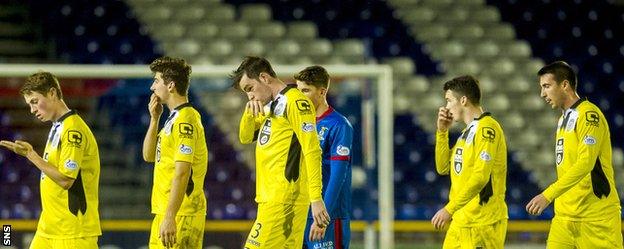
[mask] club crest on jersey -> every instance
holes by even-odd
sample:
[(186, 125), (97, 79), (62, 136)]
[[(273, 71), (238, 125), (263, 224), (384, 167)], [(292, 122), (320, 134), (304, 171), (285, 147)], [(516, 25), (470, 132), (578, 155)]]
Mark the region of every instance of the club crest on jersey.
[(312, 114), (312, 107), (308, 100), (296, 100), (296, 104), (297, 108), (300, 112), (300, 114), (304, 115), (308, 114)]
[(556, 163), (558, 167), (561, 163), (562, 163), (564, 154), (563, 155), (564, 147), (564, 140), (565, 139), (561, 138), (557, 140), (556, 145)]
[(271, 131), (271, 119), (267, 119), (259, 132), (258, 141), (260, 145), (264, 145), (268, 143), (270, 139)]
[(336, 153), (341, 156), (348, 156), (350, 153), (350, 151), (349, 147), (341, 145), (339, 145), (338, 144)]
[(193, 150), (191, 149), (193, 148), (187, 145), (181, 144), (179, 149), (180, 153), (185, 154), (183, 155), (188, 155), (192, 154)]
[(598, 113), (594, 111), (590, 111), (586, 112), (585, 116), (587, 123), (587, 125), (592, 126), (598, 127), (599, 125), (599, 117), (600, 117)]
[(275, 107), (273, 111), (274, 114), (278, 116), (282, 116), (284, 114), (285, 108), (285, 102), (281, 101), (279, 101)]
[(179, 127), (180, 138), (193, 138), (194, 129), (193, 125), (192, 125), (188, 123), (181, 123), (180, 122)]
[(67, 160), (64, 165), (67, 170), (71, 170), (72, 171), (77, 169), (78, 167), (78, 163), (76, 161), (72, 160)]
[(83, 140), (83, 136), (82, 135), (79, 131), (73, 130), (69, 130), (67, 134), (68, 134), (67, 141), (68, 139), (69, 145), (69, 146), (79, 148), (81, 147), (81, 144)]
[(453, 166), (456, 173), (458, 174), (461, 172), (463, 165), (463, 149), (461, 148), (457, 148), (454, 157), (454, 164)]
[(315, 130), (315, 127), (313, 123), (309, 123), (305, 122), (302, 125), (302, 131), (307, 132), (311, 132)]

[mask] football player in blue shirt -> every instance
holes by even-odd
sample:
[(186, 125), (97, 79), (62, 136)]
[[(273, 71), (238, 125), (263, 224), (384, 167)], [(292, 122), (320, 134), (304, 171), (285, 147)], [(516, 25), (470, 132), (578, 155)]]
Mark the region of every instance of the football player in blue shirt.
[(316, 110), (317, 130), (322, 152), (322, 173), (323, 187), (322, 191), (326, 206), (331, 218), (330, 224), (326, 227), (322, 224), (314, 223), (312, 217), (308, 218), (306, 228), (303, 248), (318, 249), (348, 249), (350, 241), (351, 184), (351, 150), (353, 134), (353, 129), (347, 118), (328, 105), (326, 98), (330, 83), (329, 76), (326, 70), (320, 66), (309, 66), (294, 76), (298, 89), (304, 93), (313, 103)]

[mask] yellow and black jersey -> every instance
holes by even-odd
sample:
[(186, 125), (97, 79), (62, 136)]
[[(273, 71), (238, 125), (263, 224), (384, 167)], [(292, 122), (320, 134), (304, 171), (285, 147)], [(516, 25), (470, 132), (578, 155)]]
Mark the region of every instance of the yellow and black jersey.
[(436, 170), (443, 175), (451, 174), (451, 187), (449, 195), (449, 201), (445, 208), (448, 212), (452, 214), (453, 222), (460, 226), (469, 226), (488, 225), (507, 218), (507, 207), (505, 201), (507, 162), (507, 152), (505, 136), (501, 127), (497, 121), (492, 118), (490, 114), (486, 112), (478, 118), (471, 122), (464, 130), (453, 147), (449, 149), (449, 137), (448, 132), (436, 132), (436, 146), (435, 150)]
[(185, 103), (175, 108), (170, 114), (159, 134), (156, 148), (154, 176), (152, 194), (152, 213), (162, 215), (166, 213), (172, 182), (175, 175), (175, 162), (179, 161), (183, 162), (187, 162), (191, 164), (191, 171), (189, 180), (182, 203), (178, 211), (177, 215), (189, 216), (206, 214), (206, 201), (203, 188), (205, 176), (207, 171), (208, 154), (204, 130), (201, 120), (200, 114), (194, 109), (190, 103)]
[(44, 153), (43, 159), (57, 168), (65, 176), (75, 179), (73, 184), (67, 191), (41, 172), (40, 188), (42, 211), (38, 225), (37, 234), (45, 238), (62, 239), (97, 236), (101, 235), (98, 207), (98, 190), (100, 171), (100, 165), (98, 147), (96, 140), (90, 129), (80, 116), (72, 110), (54, 122), (49, 134)]
[(276, 99), (269, 103), (270, 108), (268, 115), (256, 117), (247, 109), (243, 114), (240, 125), (239, 137), (242, 143), (249, 143), (257, 139), (256, 150), (256, 202), (260, 203), (269, 202), (302, 205), (309, 205), (310, 202), (322, 199), (321, 191), (322, 187), (321, 176), (321, 150), (316, 131), (316, 119), (315, 110), (310, 100), (292, 85), (288, 85), (285, 89), (280, 92)]
[(549, 186), (543, 193), (547, 199), (554, 202), (556, 218), (578, 221), (587, 221), (604, 219), (606, 214), (616, 214), (620, 212), (620, 200), (615, 186), (610, 133), (606, 119), (598, 107), (586, 100), (579, 100), (570, 108), (565, 111), (559, 119), (557, 128), (555, 149), (558, 180)]

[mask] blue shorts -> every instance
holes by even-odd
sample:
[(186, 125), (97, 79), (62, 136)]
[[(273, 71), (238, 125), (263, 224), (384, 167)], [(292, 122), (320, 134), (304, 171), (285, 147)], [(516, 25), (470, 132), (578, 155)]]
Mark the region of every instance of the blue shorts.
[(313, 222), (313, 219), (309, 218), (306, 225), (304, 235), (304, 240), (303, 249), (348, 249), (350, 242), (350, 219), (332, 219), (328, 227), (322, 240), (313, 242), (309, 241), (310, 226)]

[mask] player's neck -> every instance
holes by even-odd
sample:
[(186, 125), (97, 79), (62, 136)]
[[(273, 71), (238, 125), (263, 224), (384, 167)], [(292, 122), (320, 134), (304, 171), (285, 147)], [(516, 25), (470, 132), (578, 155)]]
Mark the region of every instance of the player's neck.
[(563, 106), (563, 111), (564, 111), (570, 108), (580, 99), (579, 95), (575, 92), (574, 93), (568, 94), (566, 96)]
[(329, 106), (326, 100), (324, 100), (324, 101), (320, 103), (316, 109), (316, 116), (317, 118), (322, 116), (329, 108)]
[(172, 94), (170, 99), (167, 103), (167, 106), (170, 111), (172, 111), (177, 107), (181, 105), (189, 102), (187, 96), (181, 96), (176, 94)]
[(70, 110), (67, 106), (63, 100), (59, 100), (55, 105), (54, 110), (55, 108), (54, 114), (52, 118), (53, 121), (55, 122), (64, 115), (69, 112), (70, 112)]
[(463, 120), (466, 125), (468, 125), (474, 120), (480, 117), (484, 112), (482, 107), (480, 106), (473, 106), (471, 105), (467, 107), (467, 108), (464, 115)]
[(287, 87), (287, 86), (285, 83), (278, 79), (274, 79), (270, 82), (269, 86), (271, 90), (272, 95), (272, 99), (270, 100), (275, 100), (279, 94), (283, 89)]

